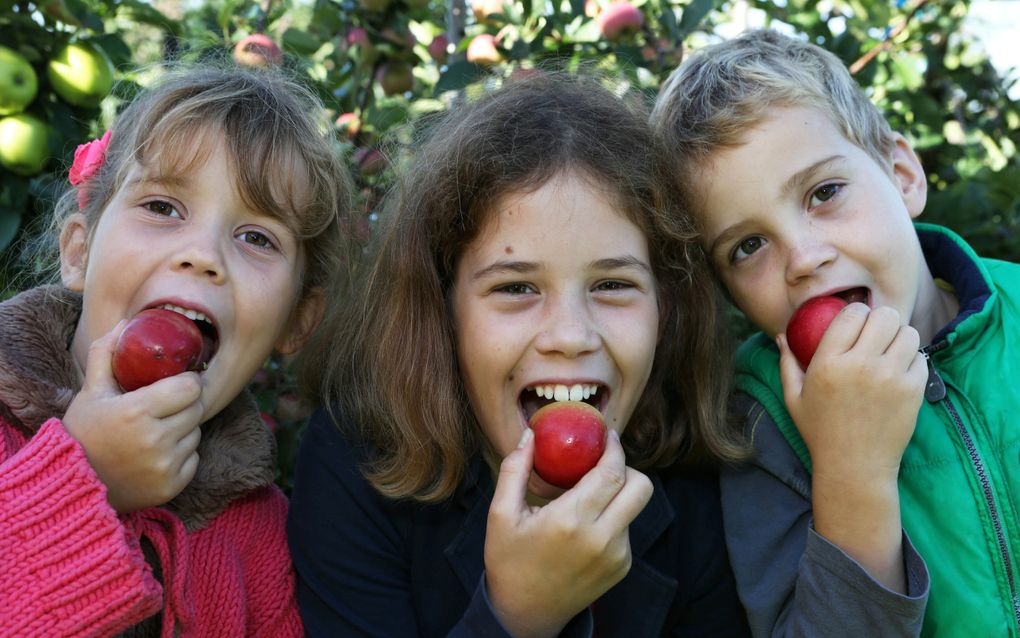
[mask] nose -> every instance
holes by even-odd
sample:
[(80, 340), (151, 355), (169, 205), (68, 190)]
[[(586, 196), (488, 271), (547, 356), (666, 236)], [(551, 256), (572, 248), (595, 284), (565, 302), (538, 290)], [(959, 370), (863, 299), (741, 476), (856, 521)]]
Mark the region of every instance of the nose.
[(835, 261), (839, 253), (832, 243), (808, 227), (791, 239), (787, 247), (787, 255), (786, 274), (788, 283), (792, 285), (812, 276), (825, 266)]
[(225, 269), (222, 250), (217, 241), (207, 233), (197, 238), (195, 232), (176, 253), (173, 258), (173, 270), (180, 272), (208, 278), (215, 284), (223, 283), (225, 276)]
[(550, 299), (543, 314), (541, 329), (535, 340), (535, 348), (543, 354), (552, 354), (571, 358), (575, 358), (597, 350), (601, 342), (599, 331), (591, 309), (582, 295), (566, 295)]

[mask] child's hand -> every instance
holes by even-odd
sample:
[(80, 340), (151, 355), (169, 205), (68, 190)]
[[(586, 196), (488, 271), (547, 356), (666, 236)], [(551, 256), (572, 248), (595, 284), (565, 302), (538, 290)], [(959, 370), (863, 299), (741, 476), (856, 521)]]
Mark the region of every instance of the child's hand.
[(198, 465), (197, 449), (201, 434), (199, 426), (202, 413), (201, 389), (197, 373), (189, 372), (167, 378), (129, 393), (122, 394), (112, 374), (112, 351), (126, 322), (121, 322), (109, 333), (92, 344), (89, 351), (83, 388), (72, 401), (63, 420), (65, 428), (82, 446), (99, 479), (107, 486), (109, 503), (119, 512), (124, 513), (166, 503), (183, 490), (193, 477)]
[(627, 527), (648, 503), (653, 487), (646, 476), (626, 466), (623, 449), (615, 432), (609, 433), (605, 453), (597, 465), (576, 486), (542, 508), (530, 506), (525, 502), (535, 446), (529, 429), (520, 447), (503, 459), (488, 517), (485, 551), (487, 582), (490, 599), (499, 619), (513, 636), (555, 636), (570, 619), (587, 607), (626, 575), (631, 565), (631, 551)]
[(915, 328), (900, 325), (899, 314), (893, 308), (881, 307), (870, 311), (866, 305), (857, 303), (847, 306), (834, 320), (823, 338), (807, 371), (802, 371), (789, 348), (785, 335), (780, 335), (781, 373), (786, 405), (810, 451), (815, 471), (837, 471), (848, 476), (875, 477), (875, 473), (895, 479), (903, 452), (913, 432), (927, 377), (926, 361), (919, 351), (919, 337)]
[(926, 358), (918, 352), (919, 336), (915, 329), (901, 325), (897, 310), (883, 306), (870, 311), (864, 304), (850, 304), (833, 320), (806, 372), (801, 370), (784, 337), (780, 334), (781, 371), (785, 402), (809, 450), (812, 461), (812, 511), (816, 531), (858, 561), (868, 573), (891, 590), (905, 592), (902, 546), (902, 532), (897, 481), (901, 458), (913, 432), (927, 378)]

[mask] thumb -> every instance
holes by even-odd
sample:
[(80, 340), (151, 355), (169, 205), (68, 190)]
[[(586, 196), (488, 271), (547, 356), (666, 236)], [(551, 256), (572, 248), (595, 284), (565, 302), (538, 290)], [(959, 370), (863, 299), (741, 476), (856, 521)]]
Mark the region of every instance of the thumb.
[(120, 320), (111, 331), (94, 341), (89, 347), (84, 372), (85, 377), (84, 386), (95, 390), (106, 389), (114, 389), (119, 393), (120, 391), (112, 372), (112, 356), (119, 338), (126, 324), (126, 320)]
[(788, 344), (785, 333), (780, 333), (775, 339), (780, 352), (780, 372), (784, 398), (787, 405), (791, 404), (793, 399), (800, 396), (803, 386), (805, 373)]
[(506, 511), (520, 510), (525, 502), (528, 484), (533, 466), (534, 448), (534, 434), (530, 428), (525, 428), (517, 448), (509, 453), (502, 461), (492, 501), (491, 508)]

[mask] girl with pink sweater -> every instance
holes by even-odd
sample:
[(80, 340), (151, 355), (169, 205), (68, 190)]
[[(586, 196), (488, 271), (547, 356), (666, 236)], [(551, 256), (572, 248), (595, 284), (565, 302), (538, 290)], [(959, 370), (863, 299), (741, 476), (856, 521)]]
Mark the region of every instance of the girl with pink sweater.
[[(345, 270), (350, 189), (346, 170), (320, 125), (321, 106), (312, 95), (279, 73), (196, 67), (174, 71), (132, 102), (104, 137), (79, 148), (69, 176), (74, 187), (57, 204), (54, 225), (61, 284), (32, 288), (0, 304), (0, 636), (301, 636), (284, 528), (287, 500), (275, 484), (275, 442), (246, 386), (274, 349), (283, 353), (297, 352), (320, 321), (328, 279)], [(202, 359), (195, 368), (125, 392), (113, 374), (113, 354), (126, 322), (151, 307), (172, 310), (195, 322), (203, 335)]]

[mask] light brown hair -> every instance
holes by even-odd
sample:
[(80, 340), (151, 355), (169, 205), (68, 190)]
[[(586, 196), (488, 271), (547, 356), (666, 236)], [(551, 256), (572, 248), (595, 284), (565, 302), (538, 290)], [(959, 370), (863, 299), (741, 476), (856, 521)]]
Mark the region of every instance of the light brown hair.
[(630, 465), (644, 469), (665, 467), (708, 450), (723, 455), (736, 448), (718, 433), (729, 385), (729, 352), (719, 298), (697, 245), (690, 219), (674, 206), (660, 152), (643, 109), (631, 107), (592, 78), (545, 73), (509, 84), (472, 104), (452, 110), (432, 131), (390, 201), (375, 253), (350, 304), (335, 306), (311, 352), (308, 371), (321, 382), (342, 422), (350, 422), (377, 452), (365, 476), (384, 495), (437, 501), (451, 496), (462, 478), (469, 457), (485, 444), (459, 374), (454, 321), (449, 303), (457, 262), (505, 194), (534, 190), (567, 170), (576, 170), (604, 188), (623, 214), (645, 232), (659, 289), (660, 337), (650, 380), (622, 438)]
[(716, 150), (741, 144), (745, 133), (766, 118), (778, 107), (809, 107), (823, 110), (845, 137), (890, 171), (893, 145), (893, 132), (877, 107), (872, 104), (839, 58), (827, 50), (808, 42), (767, 29), (758, 29), (698, 50), (678, 66), (662, 86), (652, 112), (652, 126), (674, 156), (672, 163), (681, 188), (688, 190), (686, 201), (697, 217), (696, 177)]
[[(68, 215), (84, 213), (91, 234), (107, 205), (121, 187), (135, 162), (162, 175), (180, 175), (199, 167), (210, 150), (209, 140), (223, 139), (240, 196), (251, 209), (278, 218), (288, 225), (298, 238), (304, 250), (303, 295), (314, 287), (333, 287), (333, 279), (345, 277), (354, 247), (351, 239), (353, 204), (350, 174), (335, 143), (320, 100), (298, 80), (279, 69), (246, 69), (223, 61), (173, 67), (128, 104), (114, 121), (104, 163), (97, 174), (78, 189), (87, 189), (87, 205), (79, 210), (77, 189), (71, 189), (58, 200), (42, 254), (56, 254), (56, 238)], [(43, 258), (38, 263), (56, 263), (56, 259)]]

